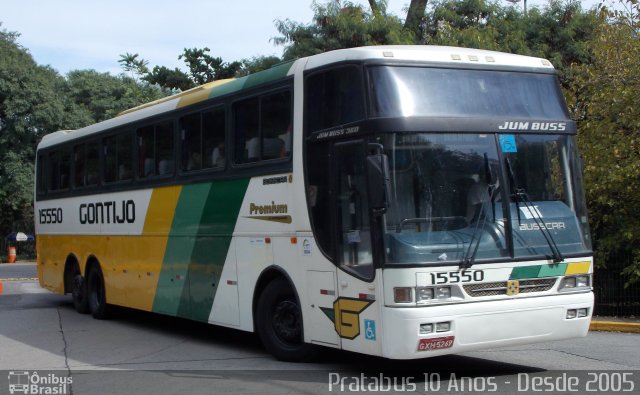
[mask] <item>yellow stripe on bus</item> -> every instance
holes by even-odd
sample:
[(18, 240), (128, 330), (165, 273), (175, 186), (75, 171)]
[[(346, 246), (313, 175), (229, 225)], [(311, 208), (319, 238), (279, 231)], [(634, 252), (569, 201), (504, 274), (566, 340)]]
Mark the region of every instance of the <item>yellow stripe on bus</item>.
[(158, 188), (153, 191), (146, 216), (142, 235), (119, 236), (45, 235), (38, 235), (39, 250), (48, 252), (40, 271), (47, 288), (62, 294), (64, 288), (62, 272), (68, 254), (73, 253), (78, 259), (83, 275), (85, 275), (85, 265), (92, 256), (98, 257), (103, 273), (109, 303), (151, 311), (161, 270), (168, 238), (181, 188), (177, 187)]
[(580, 262), (568, 263), (567, 269), (566, 270), (565, 275), (580, 274), (584, 274), (588, 273), (591, 265), (591, 263), (587, 261), (585, 262)]

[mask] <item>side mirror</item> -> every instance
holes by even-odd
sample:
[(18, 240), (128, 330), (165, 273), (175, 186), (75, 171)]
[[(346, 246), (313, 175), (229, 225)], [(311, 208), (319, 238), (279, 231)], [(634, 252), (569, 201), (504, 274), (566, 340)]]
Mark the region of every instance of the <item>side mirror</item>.
[(384, 153), (369, 154), (366, 159), (367, 165), (367, 174), (370, 194), (369, 199), (369, 205), (376, 215), (381, 215), (385, 213), (389, 205), (389, 199), (391, 195), (390, 176), (388, 158)]

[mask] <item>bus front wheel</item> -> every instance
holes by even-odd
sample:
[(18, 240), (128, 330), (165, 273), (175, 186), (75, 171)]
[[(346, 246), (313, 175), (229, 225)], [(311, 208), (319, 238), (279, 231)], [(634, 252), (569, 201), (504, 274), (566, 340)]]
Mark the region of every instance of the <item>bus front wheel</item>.
[(267, 285), (260, 296), (257, 306), (256, 317), (256, 325), (259, 336), (267, 351), (280, 360), (287, 361), (307, 361), (315, 355), (316, 347), (304, 342), (302, 315), (297, 298), (290, 284), (284, 278), (278, 278)]
[(108, 317), (109, 307), (106, 302), (106, 294), (103, 275), (99, 265), (93, 265), (90, 270), (87, 277), (88, 299), (89, 309), (93, 317), (97, 319), (104, 319)]

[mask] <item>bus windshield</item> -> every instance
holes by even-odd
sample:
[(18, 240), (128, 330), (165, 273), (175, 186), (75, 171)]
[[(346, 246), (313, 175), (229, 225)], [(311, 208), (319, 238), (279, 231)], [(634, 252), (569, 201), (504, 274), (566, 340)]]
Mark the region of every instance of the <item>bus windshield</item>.
[[(390, 164), (391, 194), (384, 223), (386, 262), (390, 264), (457, 262), (517, 257), (553, 256), (550, 243), (554, 243), (562, 254), (587, 253), (590, 248), (584, 201), (581, 190), (573, 138), (565, 135), (506, 135), (459, 133), (378, 134), (375, 139), (384, 146)], [(508, 159), (512, 169), (511, 176), (504, 174), (506, 166), (499, 158)], [(514, 145), (505, 153), (504, 135)], [(550, 242), (545, 237), (545, 229), (551, 233)]]
[(373, 117), (423, 116), (438, 117), (517, 117), (543, 119), (565, 119), (569, 118), (555, 75), (491, 70), (468, 70), (420, 67), (390, 66), (371, 66), (369, 70), (372, 93), (371, 113)]

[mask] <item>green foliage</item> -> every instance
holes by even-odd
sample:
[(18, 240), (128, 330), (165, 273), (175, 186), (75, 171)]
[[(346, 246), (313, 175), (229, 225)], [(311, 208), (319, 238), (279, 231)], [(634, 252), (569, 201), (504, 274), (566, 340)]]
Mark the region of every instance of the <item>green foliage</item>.
[(176, 90), (183, 91), (190, 89), (196, 86), (186, 73), (177, 68), (172, 70), (164, 66), (155, 66), (153, 70), (142, 76), (142, 79), (150, 84), (174, 91)]
[(325, 4), (314, 2), (312, 6), (314, 10), (313, 22), (306, 24), (295, 22), (288, 19), (276, 21), (276, 26), (281, 36), (272, 39), (276, 45), (285, 45), (283, 59), (287, 60), (316, 54), (337, 49), (373, 45), (404, 44), (411, 44), (415, 42), (414, 31), (406, 30), (398, 17), (386, 14), (385, 3), (378, 2), (378, 13), (366, 12), (361, 6), (348, 2), (329, 2)]
[(125, 72), (130, 72), (133, 79), (136, 79), (137, 76), (145, 75), (149, 72), (148, 67), (148, 61), (143, 59), (138, 59), (139, 54), (132, 54), (127, 52), (123, 55), (120, 55), (121, 59), (118, 61), (123, 68)]
[(595, 31), (602, 22), (596, 9), (584, 11), (579, 1), (568, 2), (552, 0), (542, 9), (535, 7), (525, 14), (514, 7), (497, 1), (475, 0), (440, 0), (433, 4), (427, 20), (427, 40), (429, 44), (447, 45), (478, 48), (542, 57), (550, 60), (559, 71), (564, 84), (566, 80), (565, 71), (572, 63), (588, 63), (590, 55), (586, 45), (595, 38)]
[(127, 53), (121, 56), (119, 61), (125, 72), (130, 72), (148, 83), (170, 91), (184, 91), (209, 82), (222, 79), (230, 78), (248, 73), (248, 69), (254, 65), (259, 68), (258, 63), (269, 58), (256, 58), (252, 60), (235, 61), (230, 63), (224, 61), (219, 57), (214, 57), (209, 54), (210, 48), (185, 48), (178, 59), (183, 59), (188, 68), (188, 74), (178, 68), (170, 69), (164, 66), (156, 66), (150, 71), (147, 66), (149, 61), (137, 57), (140, 55)]
[(0, 235), (8, 233), (17, 226), (29, 226), (23, 230), (30, 231), (33, 227), (32, 201), (33, 169), (35, 146), (43, 134), (60, 128), (65, 122), (68, 112), (70, 103), (64, 99), (60, 89), (64, 84), (64, 80), (54, 71), (47, 67), (37, 66), (28, 52), (17, 43), (18, 34), (1, 30), (0, 36), (0, 100)]
[(88, 117), (84, 125), (108, 119), (125, 110), (150, 101), (156, 100), (167, 95), (157, 87), (137, 83), (133, 78), (123, 75), (113, 76), (108, 73), (100, 73), (94, 70), (76, 70), (68, 73), (67, 78), (66, 91), (67, 95)]
[(18, 33), (0, 30), (0, 109), (0, 236), (19, 230), (33, 232), (33, 181), (36, 145), (44, 135), (62, 129), (74, 129), (112, 117), (122, 110), (162, 97), (164, 93), (157, 88), (141, 85), (131, 78), (124, 76), (115, 77), (90, 70), (70, 72), (66, 80), (51, 68), (37, 65), (27, 50), (17, 43)]
[(265, 70), (271, 68), (277, 64), (282, 62), (282, 60), (275, 56), (261, 56), (248, 59), (243, 59), (241, 69), (237, 72), (236, 76), (243, 76)]
[(600, 24), (596, 39), (589, 42), (587, 49), (592, 53), (592, 61), (587, 64), (576, 64), (572, 69), (572, 80), (570, 86), (574, 116), (579, 122), (579, 141), (585, 163), (585, 181), (590, 214), (590, 222), (594, 237), (598, 264), (621, 269), (621, 257), (631, 257), (631, 264), (624, 269), (629, 283), (640, 281), (640, 222), (636, 221), (640, 209), (640, 104), (638, 98), (640, 90), (640, 40), (638, 36), (640, 29), (640, 10), (637, 1), (626, 1), (627, 11), (602, 15), (603, 19), (609, 15), (609, 23)]

